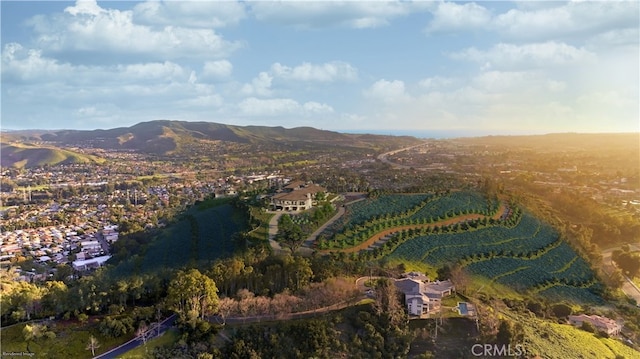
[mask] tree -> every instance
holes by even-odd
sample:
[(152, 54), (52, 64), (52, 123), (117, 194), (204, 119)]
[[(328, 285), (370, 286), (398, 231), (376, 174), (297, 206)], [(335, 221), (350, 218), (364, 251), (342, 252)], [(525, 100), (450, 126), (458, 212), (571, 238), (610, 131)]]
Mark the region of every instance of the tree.
[(506, 320), (501, 320), (498, 329), (496, 336), (496, 340), (498, 344), (508, 345), (512, 342), (514, 338), (514, 334), (513, 325), (510, 321)]
[(186, 272), (184, 271), (179, 271), (174, 279), (170, 282), (168, 290), (167, 299), (168, 305), (180, 315), (180, 317), (194, 323), (198, 319), (204, 319), (209, 315), (217, 310), (219, 303), (219, 299), (217, 294), (218, 290), (214, 281), (196, 269), (192, 269)]
[(279, 241), (286, 243), (291, 249), (293, 254), (300, 246), (303, 242), (304, 237), (303, 232), (299, 224), (294, 223), (290, 215), (285, 214), (280, 217), (278, 225), (278, 233), (276, 237)]
[(581, 327), (580, 325), (580, 329), (591, 333), (595, 333), (596, 329), (594, 325), (591, 322), (587, 321), (583, 321)]
[(614, 256), (615, 253), (612, 254), (612, 258), (618, 265), (625, 275), (632, 278), (640, 273), (640, 255), (631, 252), (625, 251)]
[(564, 303), (559, 303), (554, 305), (553, 305), (551, 309), (554, 315), (558, 318), (565, 318), (572, 314), (572, 307)]
[(145, 321), (141, 321), (135, 334), (136, 336), (142, 340), (144, 345), (146, 345), (148, 337), (152, 335), (152, 331), (150, 331)]
[(31, 325), (27, 324), (23, 329), (23, 334), (25, 341), (29, 344), (30, 342), (44, 337), (48, 339), (54, 339), (56, 336), (54, 332), (49, 330), (46, 325), (40, 324), (35, 324)]
[(95, 356), (95, 349), (99, 348), (100, 346), (99, 342), (98, 341), (94, 336), (90, 336), (89, 341), (85, 349), (87, 350), (91, 350), (92, 354), (92, 356)]

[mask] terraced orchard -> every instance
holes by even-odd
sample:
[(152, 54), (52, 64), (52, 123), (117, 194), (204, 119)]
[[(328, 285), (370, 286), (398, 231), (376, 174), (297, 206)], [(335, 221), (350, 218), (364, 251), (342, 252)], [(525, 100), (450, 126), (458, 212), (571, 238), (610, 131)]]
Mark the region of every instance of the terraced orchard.
[[(600, 303), (601, 286), (587, 262), (568, 245), (551, 226), (512, 205), (499, 204), (495, 199), (488, 200), (476, 192), (463, 191), (440, 195), (408, 196), (396, 195), (396, 199), (385, 197), (359, 202), (357, 207), (346, 209), (360, 212), (343, 220), (347, 227), (319, 245), (323, 250), (351, 252), (354, 257), (366, 260), (382, 258), (404, 261), (420, 261), (435, 266), (457, 263), (466, 268), (468, 272), (487, 277), (493, 282), (510, 287), (521, 292), (553, 298), (563, 298), (586, 303)], [(379, 208), (382, 203), (395, 203), (392, 213), (385, 213), (370, 208)], [(403, 209), (397, 206), (401, 197), (408, 205)], [(366, 217), (366, 213), (373, 213), (372, 217)]]

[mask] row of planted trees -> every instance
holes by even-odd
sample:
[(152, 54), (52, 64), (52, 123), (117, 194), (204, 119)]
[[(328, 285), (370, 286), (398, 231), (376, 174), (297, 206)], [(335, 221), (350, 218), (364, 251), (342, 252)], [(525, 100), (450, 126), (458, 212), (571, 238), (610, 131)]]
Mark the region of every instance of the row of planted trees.
[[(516, 209), (506, 221), (501, 221), (486, 217), (474, 219), (448, 225), (418, 226), (412, 228), (400, 230), (387, 238), (382, 245), (378, 246), (374, 249), (352, 254), (352, 259), (360, 258), (360, 260), (368, 261), (381, 258), (390, 254), (403, 243), (414, 238), (434, 234), (459, 233), (488, 227), (500, 224), (508, 226), (515, 226), (521, 218), (522, 212)], [(540, 255), (552, 248), (552, 247), (542, 249), (538, 252), (530, 254), (532, 255)], [(488, 255), (480, 253), (478, 255)]]
[[(422, 225), (428, 225), (466, 215), (475, 213), (469, 209), (460, 209), (448, 211), (438, 216), (434, 217), (411, 218), (414, 214), (434, 199), (430, 198), (423, 201), (418, 205), (411, 209), (395, 214), (390, 213), (383, 215), (378, 215), (363, 223), (349, 226), (340, 232), (335, 234), (329, 239), (319, 241), (318, 248), (323, 250), (328, 249), (339, 249), (357, 245), (365, 241), (370, 238), (375, 234), (387, 229), (401, 226)], [(518, 223), (521, 213), (517, 206), (513, 211), (516, 213), (511, 213), (502, 220), (497, 220), (489, 216), (496, 214), (497, 208), (490, 206), (479, 220), (465, 221), (453, 226), (446, 226), (456, 231), (469, 229), (469, 227), (473, 227), (493, 225), (500, 223), (508, 227), (513, 226)]]

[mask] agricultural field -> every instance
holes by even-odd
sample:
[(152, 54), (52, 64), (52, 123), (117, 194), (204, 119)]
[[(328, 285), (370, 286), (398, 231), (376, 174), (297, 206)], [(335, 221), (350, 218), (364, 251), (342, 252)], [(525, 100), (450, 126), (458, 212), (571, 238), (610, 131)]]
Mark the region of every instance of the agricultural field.
[(399, 246), (389, 257), (423, 261), (435, 265), (440, 265), (475, 254), (496, 252), (494, 254), (510, 252), (518, 253), (530, 252), (549, 245), (557, 240), (557, 236), (550, 227), (546, 226), (532, 216), (524, 215), (518, 226), (511, 228), (500, 226), (495, 226), (451, 233), (433, 233), (409, 239)]
[[(491, 284), (509, 287), (515, 290), (551, 298), (567, 297), (576, 302), (601, 303), (602, 299), (598, 296), (602, 288), (589, 264), (565, 242), (554, 228), (531, 215), (516, 208), (500, 210), (500, 202), (496, 199), (488, 199), (480, 193), (469, 191), (457, 191), (442, 195), (384, 195), (358, 202), (348, 206), (340, 227), (334, 227), (337, 233), (318, 244), (321, 249), (364, 248), (360, 255), (370, 259), (383, 257), (390, 262), (424, 263), (428, 266), (437, 268), (444, 265), (461, 264), (470, 275), (486, 277)], [(401, 231), (389, 235), (374, 246), (366, 247), (375, 233), (391, 233), (394, 227), (404, 227)], [(499, 211), (512, 214), (509, 218)]]
[(466, 219), (495, 215), (500, 207), (498, 199), (488, 200), (481, 194), (471, 191), (458, 191), (446, 194), (387, 194), (357, 202), (347, 206), (341, 219), (333, 223), (322, 235), (324, 240), (319, 243), (320, 249), (343, 248), (358, 245), (373, 235), (385, 229), (407, 225), (426, 224), (467, 215)]
[(420, 204), (424, 201), (431, 199), (435, 195), (425, 194), (388, 194), (373, 198), (368, 198), (362, 201), (356, 202), (345, 207), (345, 215), (329, 229), (335, 229), (349, 227), (355, 225), (361, 224), (378, 216), (383, 216), (388, 215), (391, 217), (399, 214)]
[(602, 301), (596, 294), (600, 288), (593, 271), (585, 260), (578, 255), (550, 226), (525, 213), (517, 224), (511, 228), (499, 225), (451, 233), (426, 234), (409, 237), (386, 257), (391, 260), (422, 261), (430, 265), (437, 266), (459, 262), (469, 273), (484, 276), (494, 283), (504, 285), (520, 291), (525, 291), (551, 298), (569, 298), (574, 301), (593, 303), (598, 303)]

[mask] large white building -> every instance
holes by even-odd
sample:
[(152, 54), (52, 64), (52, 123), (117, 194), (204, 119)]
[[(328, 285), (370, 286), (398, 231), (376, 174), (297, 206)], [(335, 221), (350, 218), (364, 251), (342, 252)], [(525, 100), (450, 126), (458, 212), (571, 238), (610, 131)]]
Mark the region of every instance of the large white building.
[(272, 196), (270, 206), (274, 210), (297, 211), (311, 209), (316, 203), (316, 195), (322, 192), (326, 192), (326, 189), (320, 186), (314, 184), (310, 184), (300, 181), (296, 181), (284, 187), (283, 191)]

